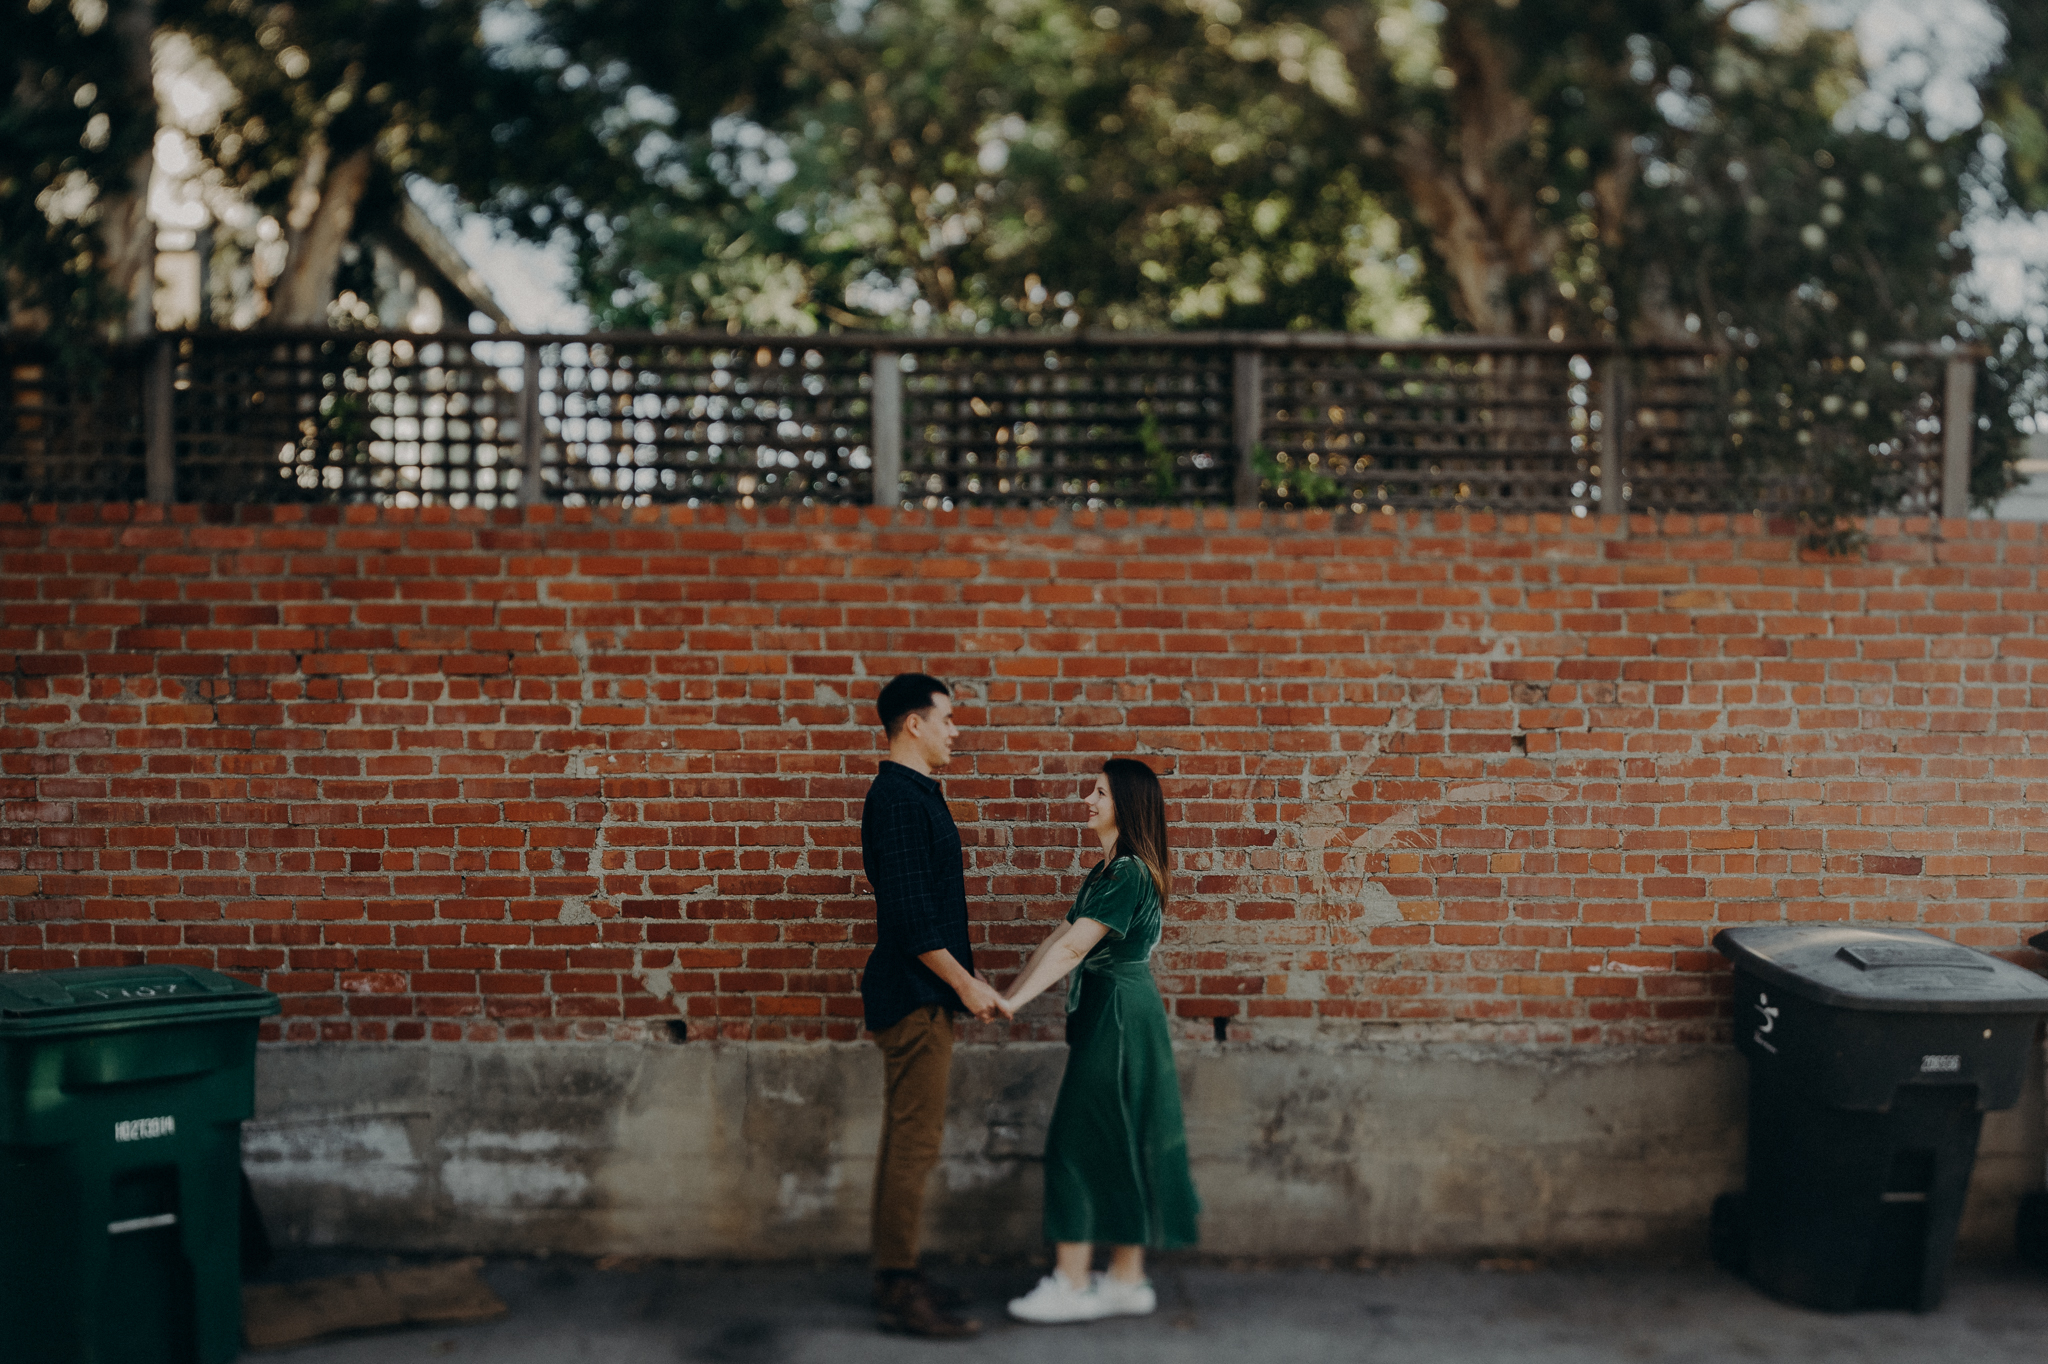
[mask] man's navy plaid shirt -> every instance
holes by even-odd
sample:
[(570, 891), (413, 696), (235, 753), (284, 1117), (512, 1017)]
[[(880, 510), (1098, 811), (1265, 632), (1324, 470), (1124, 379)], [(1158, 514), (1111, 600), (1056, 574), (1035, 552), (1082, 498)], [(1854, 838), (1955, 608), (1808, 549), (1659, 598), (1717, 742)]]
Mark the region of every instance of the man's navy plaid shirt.
[(867, 1028), (876, 1031), (888, 1028), (918, 1008), (934, 1004), (965, 1011), (955, 991), (916, 958), (935, 949), (946, 948), (970, 974), (975, 969), (969, 942), (961, 838), (935, 779), (885, 759), (865, 799), (862, 820), (862, 847), (865, 873), (874, 890), (877, 913), (877, 942), (867, 962), (861, 985)]

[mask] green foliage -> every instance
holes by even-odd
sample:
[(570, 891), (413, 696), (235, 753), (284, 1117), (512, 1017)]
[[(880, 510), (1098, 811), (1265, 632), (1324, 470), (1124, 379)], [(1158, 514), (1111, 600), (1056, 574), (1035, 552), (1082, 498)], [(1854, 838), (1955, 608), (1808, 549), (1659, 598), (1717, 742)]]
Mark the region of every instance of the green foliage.
[[(1934, 137), (1918, 114), (1903, 110), (1876, 129), (1848, 125), (1841, 106), (1857, 93), (1854, 59), (1834, 35), (1814, 34), (1776, 48), (1758, 48), (1739, 61), (1725, 49), (1701, 80), (1712, 86), (1712, 105), (1693, 126), (1666, 125), (1637, 140), (1646, 169), (1620, 240), (1581, 274), (1621, 301), (1625, 331), (1653, 324), (1660, 309), (1722, 348), (1721, 389), (1727, 422), (1706, 455), (1735, 474), (1731, 488), (1742, 501), (1790, 505), (1817, 544), (1843, 545), (1840, 526), (1861, 513), (1898, 506), (1923, 482), (1918, 451), (1927, 444), (1925, 394), (1941, 394), (1943, 364), (1938, 357), (1902, 358), (1898, 349), (1973, 334), (1957, 290), (1970, 261), (1957, 244), (1965, 186), (1976, 151), (1974, 136)], [(2003, 491), (2002, 477), (1986, 477), (1979, 485), (1989, 497)], [(1994, 410), (1992, 425), (2010, 433), (2013, 414)]]
[(2014, 0), (1999, 7), (2008, 32), (1999, 59), (1979, 83), (1986, 112), (1986, 128), (2002, 142), (2002, 154), (1991, 161), (1989, 168), (1999, 179), (2006, 200), (2028, 211), (2048, 210), (2048, 6)]
[[(915, 329), (1114, 327), (1324, 328), (1406, 335), (1442, 328), (1712, 345), (1724, 419), (1705, 448), (1737, 505), (1791, 505), (1825, 542), (1851, 516), (1897, 505), (1913, 488), (1940, 362), (1899, 353), (1945, 340), (1985, 346), (1973, 497), (1997, 497), (2018, 447), (2016, 417), (2042, 401), (2042, 319), (2012, 323), (1958, 293), (1972, 266), (1960, 232), (1965, 212), (2048, 209), (2048, 6), (1997, 0), (2009, 41), (1979, 82), (1983, 128), (1941, 132), (1909, 89), (1890, 107), (1872, 97), (1854, 42), (1795, 0), (1377, 0), (872, 0), (331, 0), (157, 0), (158, 23), (193, 36), (240, 92), (205, 148), (227, 181), (282, 218), (321, 158), (372, 148), (378, 172), (362, 211), (373, 216), (408, 173), (433, 178), (527, 237), (571, 242), (586, 298), (606, 325)], [(82, 335), (119, 309), (98, 276), (94, 215), (151, 137), (150, 113), (124, 98), (112, 28), (80, 25), (92, 5), (28, 0), (9, 28), (15, 89), (0, 127), (0, 288), (14, 317), (41, 313)], [(1335, 494), (1319, 468), (1268, 457), (1265, 474), (1287, 501), (1310, 506)], [(1172, 473), (1149, 444), (1162, 497)]]
[(9, 55), (0, 65), (12, 84), (11, 98), (0, 110), (0, 325), (42, 331), (77, 363), (83, 363), (105, 325), (121, 315), (125, 302), (107, 287), (97, 262), (101, 214), (111, 193), (132, 190), (131, 169), (151, 146), (155, 124), (123, 100), (123, 56), (112, 27), (101, 21), (83, 26), (69, 5), (31, 2), (13, 8), (5, 23)]
[(1310, 508), (1336, 504), (1344, 499), (1345, 486), (1321, 469), (1313, 459), (1286, 453), (1276, 454), (1262, 444), (1254, 446), (1253, 459), (1263, 490), (1282, 506)]
[[(673, 204), (640, 209), (592, 264), (614, 322), (794, 327), (1315, 327), (1405, 334), (1440, 326), (1716, 346), (1725, 422), (1701, 455), (1728, 470), (1731, 504), (1789, 506), (1816, 528), (1899, 503), (1921, 476), (1911, 460), (1940, 361), (1897, 362), (1894, 347), (1978, 338), (1988, 324), (1957, 296), (1971, 263), (1957, 236), (1970, 194), (1998, 176), (2015, 202), (2043, 192), (2039, 112), (2048, 102), (2048, 18), (2008, 4), (2015, 42), (1983, 83), (2003, 151), (1967, 130), (1936, 137), (1910, 90), (1895, 109), (1875, 106), (1853, 40), (1786, 3), (1769, 33), (1704, 0), (1577, 0), (1511, 5), (1492, 0), (1389, 0), (1373, 9), (1287, 0), (880, 0), (850, 29), (836, 5), (800, 10), (790, 43), (798, 104), (752, 146), (699, 144), (693, 179)], [(2006, 334), (2000, 379), (1988, 381), (1977, 494), (1996, 497), (2039, 363), (2031, 333)], [(1307, 467), (1285, 470), (1289, 498), (1307, 497)]]
[(1977, 366), (1976, 408), (1978, 415), (1970, 487), (1972, 506), (1989, 506), (2018, 482), (2017, 462), (2026, 457), (2027, 439), (2013, 419), (2015, 415), (2048, 413), (2048, 347), (2044, 347), (2041, 325), (2038, 320), (2030, 322), (2003, 321), (1976, 328), (1978, 341), (1986, 353)]
[(1161, 501), (1172, 501), (1180, 489), (1176, 457), (1163, 441), (1157, 414), (1149, 403), (1141, 406), (1142, 418), (1138, 434), (1139, 443), (1146, 454), (1151, 471), (1151, 484), (1154, 495)]
[(782, 104), (780, 57), (773, 42), (783, 9), (773, 0), (544, 0), (512, 6), (485, 0), (324, 0), (318, 5), (253, 3), (249, 0), (167, 0), (160, 11), (167, 24), (192, 34), (233, 84), (240, 97), (204, 143), (209, 156), (260, 208), (280, 214), (316, 140), (337, 161), (360, 147), (374, 147), (380, 174), (374, 193), (391, 194), (399, 178), (416, 172), (455, 189), (464, 200), (535, 240), (565, 233), (584, 251), (609, 234), (611, 221), (662, 192), (656, 172), (668, 160), (677, 139), (740, 107), (771, 116)]
[[(778, 34), (786, 13), (781, 0), (325, 0), (317, 4), (264, 3), (260, 0), (156, 0), (157, 34), (186, 34), (232, 83), (236, 97), (200, 146), (220, 178), (257, 208), (301, 233), (322, 192), (323, 176), (353, 153), (368, 149), (375, 167), (355, 218), (375, 222), (393, 206), (403, 178), (416, 173), (453, 188), (462, 199), (534, 240), (564, 239), (588, 258), (637, 206), (662, 196), (677, 175), (680, 142), (734, 109), (771, 117), (787, 102)], [(97, 5), (28, 0), (7, 19), (12, 97), (0, 122), (0, 248), (6, 301), (17, 326), (31, 309), (62, 333), (121, 310), (105, 289), (98, 204), (127, 186), (129, 167), (150, 149), (157, 127), (153, 94), (121, 86), (121, 51), (114, 34), (138, 0)]]
[(979, 328), (1092, 325), (1334, 328), (1415, 334), (1429, 314), (1409, 283), (1419, 262), (1355, 171), (1353, 146), (1325, 128), (1325, 106), (1271, 77), (1269, 61), (1246, 61), (1203, 39), (1200, 10), (1160, 5), (1144, 25), (1102, 21), (1108, 10), (1057, 0), (877, 0), (854, 29), (840, 23), (841, 6), (820, 1), (801, 11), (790, 42), (799, 106), (752, 146), (708, 138), (697, 147), (696, 172), (671, 206), (636, 213), (592, 270), (589, 287), (599, 302), (623, 280), (605, 315), (618, 323)]

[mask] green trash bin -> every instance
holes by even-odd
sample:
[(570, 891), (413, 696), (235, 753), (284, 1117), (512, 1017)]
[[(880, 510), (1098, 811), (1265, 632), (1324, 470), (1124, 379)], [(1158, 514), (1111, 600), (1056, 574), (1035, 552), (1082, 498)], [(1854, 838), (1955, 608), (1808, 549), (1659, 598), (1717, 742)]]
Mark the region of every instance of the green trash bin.
[(239, 1248), (240, 1123), (252, 1114), (254, 1053), (259, 1018), (278, 1012), (278, 997), (216, 972), (173, 966), (0, 974), (0, 1324), (0, 1354), (12, 1364), (224, 1364), (241, 1352)]

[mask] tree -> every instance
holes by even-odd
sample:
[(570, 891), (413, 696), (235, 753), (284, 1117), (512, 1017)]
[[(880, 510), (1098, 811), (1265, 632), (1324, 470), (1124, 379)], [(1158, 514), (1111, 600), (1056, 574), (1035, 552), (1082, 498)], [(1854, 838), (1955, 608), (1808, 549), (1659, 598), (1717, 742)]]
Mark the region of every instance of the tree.
[(10, 330), (50, 330), (72, 350), (106, 329), (127, 330), (148, 300), (150, 247), (145, 200), (155, 128), (149, 59), (151, 8), (146, 0), (126, 0), (110, 13), (105, 3), (54, 4), (47, 0), (29, 0), (9, 21), (11, 91), (0, 118), (0, 320)]
[[(1203, 40), (1199, 12), (1161, 9), (1149, 29), (1064, 0), (880, 0), (849, 30), (832, 4), (814, 3), (791, 29), (793, 112), (772, 130), (740, 126), (701, 143), (669, 203), (648, 203), (591, 264), (594, 301), (613, 321), (737, 321), (754, 326), (870, 325), (920, 320), (958, 328), (1104, 323), (1120, 326), (1334, 327), (1411, 334), (1427, 319), (1397, 227), (1354, 169), (1349, 141), (1333, 133), (1330, 107), (1272, 79), (1265, 67)], [(1248, 40), (1288, 51), (1291, 35), (1261, 31)]]
[[(273, 323), (324, 323), (341, 259), (363, 213), (392, 200), (406, 175), (426, 175), (525, 234), (588, 242), (651, 189), (647, 171), (681, 137), (730, 109), (776, 112), (782, 68), (773, 43), (784, 11), (778, 0), (538, 0), (522, 5), (476, 0), (323, 0), (317, 5), (250, 0), (119, 0), (109, 20), (99, 0), (60, 5), (31, 0), (8, 119), (8, 165), (0, 203), (11, 227), (28, 226), (34, 205), (50, 221), (39, 247), (9, 232), (10, 304), (24, 320), (57, 280), (76, 278), (89, 295), (145, 293), (149, 244), (141, 210), (156, 123), (148, 60), (154, 34), (187, 33), (229, 78), (237, 97), (202, 146), (232, 184), (285, 225), (285, 261), (270, 294)], [(49, 318), (68, 323), (76, 297)], [(86, 208), (50, 215), (85, 197)]]
[(2014, 1), (2000, 8), (2007, 36), (1997, 59), (1979, 82), (1986, 114), (1986, 127), (2002, 144), (1992, 163), (2007, 201), (2029, 211), (2048, 210), (2048, 8)]
[[(1991, 339), (1991, 320), (1959, 293), (1971, 261), (1958, 233), (1976, 196), (2048, 196), (2048, 80), (2040, 14), (2012, 4), (2006, 55), (1979, 81), (2002, 141), (1932, 125), (1914, 89), (1879, 98), (1848, 33), (1815, 25), (1801, 5), (1690, 0), (1385, 0), (1375, 5), (1273, 0), (880, 0), (852, 33), (812, 11), (791, 42), (801, 101), (758, 141), (753, 172), (738, 148), (707, 143), (674, 203), (642, 208), (600, 259), (606, 276), (635, 283), (613, 314), (623, 319), (831, 325), (1155, 325), (1441, 327), (1504, 335), (1610, 337), (1625, 344), (1689, 339), (1715, 349), (1728, 425), (1709, 434), (1700, 456), (1740, 472), (1730, 496), (1798, 509), (1825, 536), (1847, 513), (1896, 504), (1912, 480), (1927, 372), (1900, 365), (1897, 346)], [(2016, 387), (2040, 370), (2033, 339), (2004, 330), (1991, 366), (1979, 493), (2002, 489)]]
[(279, 213), (287, 228), (287, 258), (275, 291), (274, 319), (285, 324), (323, 321), (343, 245), (363, 204), (391, 197), (406, 174), (423, 174), (522, 233), (544, 239), (559, 233), (584, 246), (651, 189), (648, 173), (674, 140), (733, 108), (775, 113), (780, 72), (773, 43), (783, 8), (773, 0), (698, 0), (680, 5), (652, 0), (542, 0), (514, 7), (480, 0), (324, 0), (320, 5), (253, 5), (244, 0), (201, 0), (182, 18), (241, 94), (208, 143), (209, 152), (258, 203)]

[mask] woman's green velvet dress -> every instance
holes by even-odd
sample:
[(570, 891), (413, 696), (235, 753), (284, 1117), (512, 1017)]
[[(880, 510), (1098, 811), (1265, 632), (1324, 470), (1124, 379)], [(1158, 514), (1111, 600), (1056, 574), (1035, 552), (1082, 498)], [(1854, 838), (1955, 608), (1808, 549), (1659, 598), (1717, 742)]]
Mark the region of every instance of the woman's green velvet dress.
[(1095, 919), (1110, 930), (1073, 973), (1068, 996), (1069, 1057), (1051, 1120), (1045, 1154), (1045, 1234), (1047, 1241), (1176, 1247), (1196, 1243), (1199, 1202), (1189, 1170), (1182, 1109), (1166, 1013), (1148, 962), (1162, 929), (1161, 897), (1141, 861), (1124, 856), (1092, 870), (1067, 918)]

